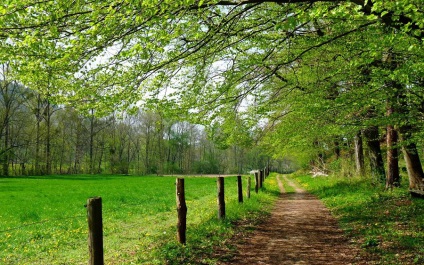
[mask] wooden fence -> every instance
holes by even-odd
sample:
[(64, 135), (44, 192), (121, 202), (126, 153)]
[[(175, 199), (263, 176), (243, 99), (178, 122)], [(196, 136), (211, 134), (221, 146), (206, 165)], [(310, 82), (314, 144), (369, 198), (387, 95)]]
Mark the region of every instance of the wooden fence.
[[(89, 265), (104, 265), (103, 234), (102, 201), (101, 197), (88, 198), (86, 206), (87, 208), (87, 216), (89, 231), (88, 239), (89, 249)], [(184, 178), (176, 178), (176, 194), (177, 216), (177, 239), (179, 243), (186, 244), (187, 212), (187, 208), (185, 198), (185, 191)], [(218, 219), (224, 219), (226, 214), (225, 209), (224, 177), (217, 177), (217, 191)], [(263, 186), (265, 179), (269, 174), (269, 169), (265, 168), (265, 169), (254, 172), (255, 178), (255, 191), (257, 194)], [(237, 178), (237, 184), (238, 202), (243, 203), (242, 177), (239, 175)], [(246, 198), (250, 199), (251, 177), (248, 175), (247, 182)]]

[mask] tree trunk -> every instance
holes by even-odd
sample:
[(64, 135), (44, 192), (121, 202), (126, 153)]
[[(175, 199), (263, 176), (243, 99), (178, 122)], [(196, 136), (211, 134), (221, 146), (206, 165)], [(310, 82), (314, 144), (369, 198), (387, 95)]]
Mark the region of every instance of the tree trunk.
[(90, 174), (94, 174), (94, 161), (93, 156), (94, 158), (94, 151), (93, 153), (94, 147), (94, 109), (91, 109), (90, 122), (90, 133), (89, 152), (89, 172)]
[(371, 172), (373, 179), (378, 183), (385, 183), (385, 170), (379, 140), (379, 134), (377, 126), (371, 126), (364, 130), (364, 135), (367, 139), (367, 144), (369, 155), (370, 164)]
[(100, 153), (98, 159), (98, 166), (97, 173), (101, 173), (102, 171), (102, 163), (104, 154), (105, 144), (103, 140), (102, 140), (99, 145), (100, 145), (100, 151), (99, 151)]
[(403, 153), (409, 178), (409, 188), (411, 189), (424, 190), (424, 175), (422, 167), (417, 150), (416, 145), (413, 143), (403, 146), (402, 149)]
[(411, 142), (411, 136), (412, 126), (402, 126), (398, 129), (401, 136), (401, 139), (403, 143), (402, 150), (408, 174), (409, 180), (409, 188), (415, 190), (424, 190), (424, 174), (416, 145), (415, 143)]
[(61, 146), (59, 165), (59, 174), (63, 174), (63, 165), (65, 157), (65, 128), (64, 128), (62, 133)]
[(334, 142), (334, 152), (336, 160), (338, 160), (340, 157), (341, 153), (340, 144), (339, 146), (339, 142), (340, 141), (336, 140)]
[(74, 169), (74, 173), (79, 173), (81, 168), (82, 149), (83, 145), (82, 141), (82, 124), (81, 120), (78, 120), (76, 131), (75, 142), (75, 148)]
[(406, 165), (407, 170), (409, 179), (409, 188), (413, 190), (424, 190), (424, 175), (421, 162), (419, 157), (417, 148), (414, 140), (412, 135), (416, 129), (410, 122), (410, 109), (409, 98), (406, 94), (407, 92), (403, 86), (397, 84), (398, 92), (397, 97), (399, 105), (398, 104), (399, 109), (398, 111), (402, 116), (404, 123), (400, 125), (398, 130), (401, 140), (402, 147), (402, 151)]
[(40, 159), (40, 124), (42, 119), (41, 114), (41, 97), (39, 94), (37, 97), (37, 102), (36, 117), (37, 121), (36, 126), (36, 137), (35, 156), (35, 174), (38, 175), (40, 174), (40, 167), (39, 163)]
[[(150, 147), (150, 131), (149, 127), (147, 127), (146, 130), (146, 137), (145, 142), (146, 140), (145, 151), (145, 174), (149, 174), (150, 172), (150, 163), (149, 159)], [(150, 126), (150, 124), (145, 125), (147, 126)]]
[(398, 187), (400, 184), (400, 179), (399, 175), (400, 175), (398, 160), (398, 148), (396, 147), (398, 139), (397, 133), (393, 126), (389, 125), (388, 127), (387, 125), (387, 140), (386, 138), (387, 146), (387, 166), (386, 187), (387, 189), (395, 187)]
[(3, 154), (3, 176), (9, 176), (9, 139), (10, 133), (9, 118), (7, 114), (6, 116), (5, 128), (4, 143), (4, 150), (5, 150)]
[(46, 142), (46, 174), (49, 175), (51, 174), (51, 115), (49, 97), (47, 97), (46, 114), (46, 125), (47, 129)]
[[(397, 132), (392, 125), (388, 125), (387, 128), (386, 144), (387, 146), (387, 168), (386, 185), (386, 189), (390, 189), (394, 187), (398, 187), (400, 183), (399, 171), (398, 154), (398, 150), (397, 146), (398, 138)], [(393, 106), (390, 106), (390, 102), (388, 100), (387, 112), (387, 116), (390, 117), (394, 112)]]
[(355, 151), (355, 155), (356, 173), (357, 175), (362, 177), (365, 176), (364, 156), (363, 148), (363, 144), (361, 131), (358, 131), (354, 138)]

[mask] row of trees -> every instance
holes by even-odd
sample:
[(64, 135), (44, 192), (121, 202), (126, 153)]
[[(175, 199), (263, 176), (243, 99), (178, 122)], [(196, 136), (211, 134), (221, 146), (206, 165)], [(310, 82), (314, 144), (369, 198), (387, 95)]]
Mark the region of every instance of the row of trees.
[[(154, 110), (160, 109), (164, 117), (178, 117), (194, 124), (205, 124), (212, 133), (211, 138), (222, 150), (232, 145), (247, 146), (259, 143), (268, 155), (278, 159), (289, 154), (305, 162), (317, 157), (320, 163), (328, 161), (328, 150), (348, 149), (354, 154), (353, 147), (357, 145), (358, 171), (362, 175), (361, 137), (365, 137), (365, 149), (370, 157), (369, 168), (377, 183), (387, 179), (387, 187), (397, 185), (399, 150), (402, 150), (411, 188), (423, 190), (424, 184), (419, 152), (423, 144), (424, 60), (423, 38), (424, 34), (422, 0), (324, 0), (320, 0), (172, 1), (46, 1), (38, 2), (11, 0), (9, 5), (1, 10), (0, 61), (11, 61), (14, 76), (24, 84), (57, 101), (71, 104), (84, 113), (106, 116), (116, 108), (130, 110), (140, 104)], [(336, 150), (333, 161), (339, 160), (343, 153)], [(386, 164), (381, 157), (385, 150), (388, 156)], [(157, 152), (158, 157), (168, 157)]]
[[(374, 183), (383, 183), (388, 189), (399, 185), (402, 167), (408, 176), (410, 189), (424, 190), (424, 177), (420, 157), (422, 153), (424, 125), (424, 82), (422, 40), (376, 21), (359, 20), (337, 25), (337, 20), (333, 19), (323, 19), (308, 27), (302, 26), (303, 34), (298, 34), (293, 41), (292, 45), (303, 47), (300, 52), (290, 51), (281, 52), (280, 56), (289, 57), (292, 52), (297, 59), (280, 71), (285, 74), (270, 79), (269, 90), (283, 104), (268, 128), (274, 135), (269, 135), (268, 141), (276, 143), (275, 135), (284, 135), (291, 140), (281, 142), (277, 145), (279, 149), (288, 152), (299, 152), (299, 145), (311, 157), (316, 157), (313, 166), (318, 165), (325, 170), (326, 162), (349, 165), (349, 163), (334, 160), (349, 158), (357, 168), (350, 168), (351, 173), (362, 175), (369, 173), (373, 178)], [(368, 172), (364, 166), (364, 149), (368, 158)], [(345, 156), (340, 155), (344, 148)], [(284, 119), (277, 118), (282, 114)]]
[[(136, 174), (169, 174), (192, 173), (208, 174), (239, 173), (265, 166), (268, 160), (259, 150), (248, 146), (227, 145), (214, 139), (218, 132), (206, 131), (204, 127), (186, 122), (167, 119), (159, 112), (139, 111), (134, 114), (116, 113), (102, 118), (96, 117), (94, 108), (84, 115), (71, 107), (53, 104), (49, 98), (27, 88), (15, 81), (9, 81), (7, 65), (3, 65), (0, 81), (0, 157), (3, 176), (23, 175), (93, 173)], [(290, 165), (288, 160), (283, 166)]]

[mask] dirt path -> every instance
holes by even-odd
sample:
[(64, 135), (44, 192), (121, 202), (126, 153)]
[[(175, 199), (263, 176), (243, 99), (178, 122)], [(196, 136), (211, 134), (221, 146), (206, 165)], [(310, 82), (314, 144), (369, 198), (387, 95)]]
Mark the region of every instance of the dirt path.
[[(336, 265), (353, 264), (368, 264), (360, 259), (358, 255), (359, 251), (352, 246), (339, 228), (336, 221), (320, 201), (315, 197), (307, 193), (284, 176), (278, 176), (277, 178), (281, 192), (281, 195), (274, 208), (269, 219), (258, 226), (255, 232), (251, 233), (245, 238), (241, 239), (236, 245), (238, 251), (233, 259), (227, 263), (219, 263), (222, 265), (227, 264), (254, 265), (252, 264), (284, 265), (297, 264), (320, 265), (322, 264), (327, 265), (332, 264)], [(296, 193), (286, 193), (280, 179), (281, 177), (291, 186), (295, 188)]]

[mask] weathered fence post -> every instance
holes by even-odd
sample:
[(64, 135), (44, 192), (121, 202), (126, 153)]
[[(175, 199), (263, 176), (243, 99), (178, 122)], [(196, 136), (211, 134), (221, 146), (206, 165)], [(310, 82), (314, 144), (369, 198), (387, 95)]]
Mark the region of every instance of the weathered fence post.
[(239, 176), (237, 176), (238, 190), (238, 201), (239, 203), (243, 203), (243, 199), (242, 186), (242, 178), (239, 174)]
[(249, 198), (250, 198), (251, 181), (251, 176), (248, 176), (247, 183), (246, 197)]
[(258, 193), (259, 187), (259, 172), (255, 172), (254, 175), (255, 173), (255, 193)]
[(264, 176), (263, 172), (264, 174), (263, 170), (259, 170), (259, 180), (260, 178), (259, 184), (259, 188), (262, 188), (263, 186)]
[(87, 214), (89, 233), (88, 241), (89, 245), (90, 258), (89, 265), (104, 265), (103, 239), (102, 211), (102, 201), (101, 197), (95, 197), (87, 199)]
[(176, 200), (178, 217), (177, 226), (177, 238), (178, 242), (182, 244), (186, 244), (186, 224), (187, 208), (185, 198), (185, 194), (184, 179), (182, 178), (177, 178), (176, 181)]
[(224, 186), (224, 177), (218, 177), (217, 184), (217, 193), (218, 211), (218, 219), (220, 219), (220, 220), (225, 218), (225, 205)]

